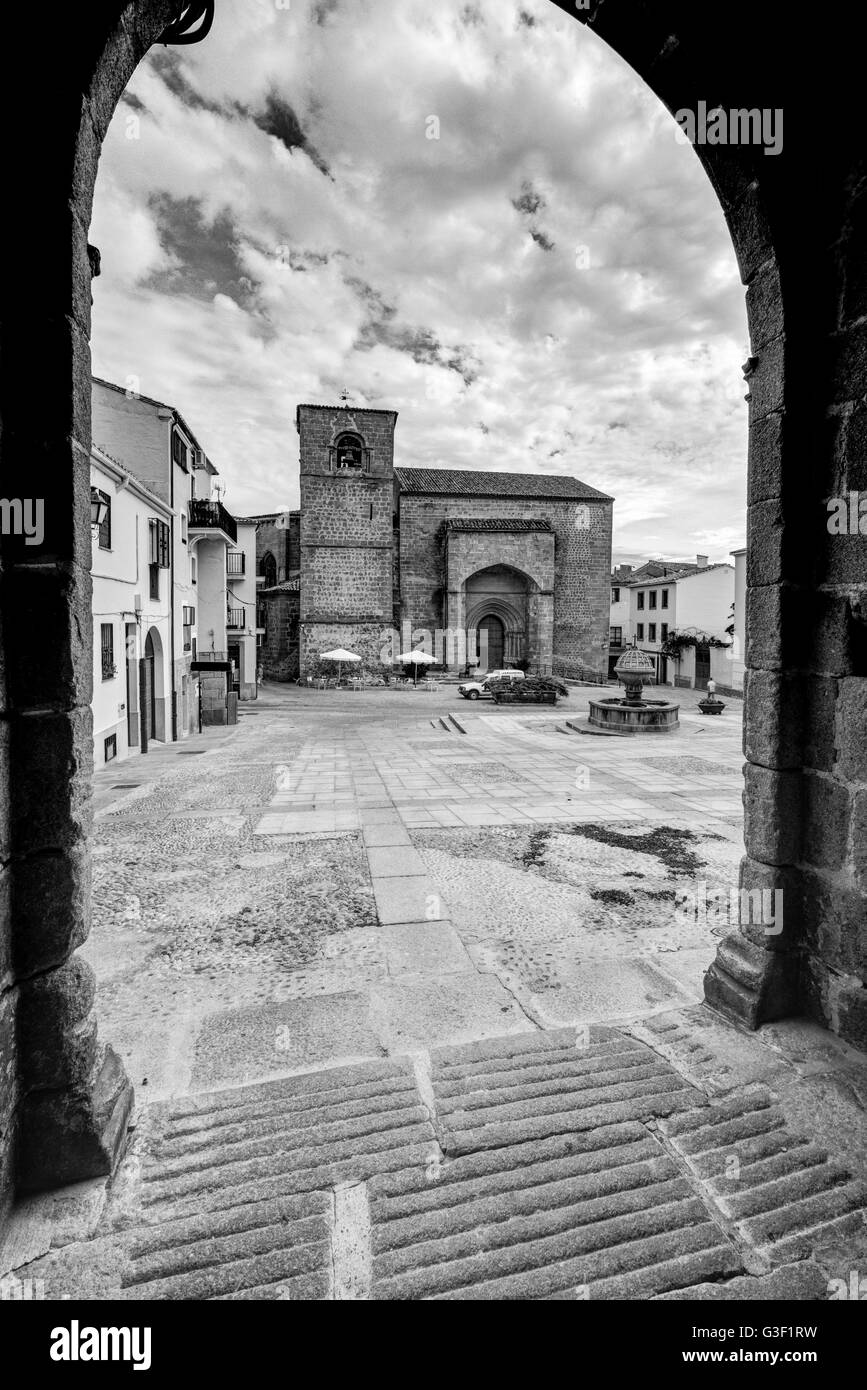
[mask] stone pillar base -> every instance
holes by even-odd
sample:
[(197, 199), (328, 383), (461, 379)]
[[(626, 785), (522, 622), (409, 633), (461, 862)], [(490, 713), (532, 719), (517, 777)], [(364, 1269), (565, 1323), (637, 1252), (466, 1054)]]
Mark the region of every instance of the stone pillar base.
[(798, 992), (799, 962), (797, 957), (781, 951), (770, 950), (755, 944), (737, 932), (722, 940), (717, 955), (704, 977), (705, 1000), (712, 1009), (755, 1031), (761, 1024), (798, 1013)]
[(64, 1090), (31, 1092), (22, 1103), (17, 1150), (18, 1192), (34, 1192), (111, 1174), (124, 1151), (127, 1134), (127, 1124), (134, 1100), (134, 1092), (120, 1059), (111, 1047), (106, 1047), (97, 1063), (90, 1088), (82, 1092)]

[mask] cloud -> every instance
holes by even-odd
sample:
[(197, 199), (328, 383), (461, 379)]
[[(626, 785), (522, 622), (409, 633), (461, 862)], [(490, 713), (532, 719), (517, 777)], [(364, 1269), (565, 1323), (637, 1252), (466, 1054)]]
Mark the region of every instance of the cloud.
[(290, 153), (297, 149), (303, 151), (324, 174), (329, 174), (328, 166), (310, 142), (303, 130), (296, 114), (290, 103), (272, 91), (267, 96), (263, 111), (254, 114), (253, 118), (257, 126), (267, 134), (277, 138)]
[[(296, 402), (335, 399), (344, 385), (361, 401), (400, 411), (395, 457), (419, 465), (561, 471), (615, 494), (615, 547), (634, 553), (649, 545), (687, 555), (743, 535), (747, 414), (740, 365), (748, 354), (743, 290), (721, 210), (693, 150), (678, 143), (672, 118), (621, 58), (549, 0), (440, 0), (353, 0), (353, 5), (296, 0), (285, 10), (269, 0), (222, 0), (208, 41), (182, 50), (154, 50), (140, 67), (108, 134), (101, 163), (91, 239), (103, 251), (103, 274), (94, 285), (94, 361), (100, 376), (138, 375), (145, 392), (177, 403), (220, 468), (230, 504), (243, 514), (298, 502)], [(436, 115), (439, 139), (426, 136)]]

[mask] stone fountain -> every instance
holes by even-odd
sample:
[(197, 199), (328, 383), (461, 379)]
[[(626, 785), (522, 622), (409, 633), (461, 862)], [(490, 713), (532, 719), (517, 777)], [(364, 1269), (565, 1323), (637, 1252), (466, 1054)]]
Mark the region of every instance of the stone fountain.
[(664, 701), (645, 700), (642, 693), (644, 685), (654, 684), (655, 666), (650, 656), (639, 650), (635, 644), (622, 655), (613, 670), (625, 686), (625, 697), (590, 700), (589, 722), (591, 726), (615, 733), (628, 734), (635, 733), (668, 732), (679, 727), (679, 705)]

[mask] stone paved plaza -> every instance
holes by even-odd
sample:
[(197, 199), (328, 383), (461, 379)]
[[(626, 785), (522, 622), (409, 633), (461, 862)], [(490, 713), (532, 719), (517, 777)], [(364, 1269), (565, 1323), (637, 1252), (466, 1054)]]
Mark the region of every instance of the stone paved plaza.
[(7, 1240), (5, 1264), (46, 1281), (49, 1297), (468, 1298), (820, 1297), (866, 1255), (863, 1220), (867, 1074), (863, 1056), (804, 1021), (772, 1025), (750, 1036), (704, 1006), (701, 977), (736, 920), (713, 905), (735, 890), (741, 849), (741, 707), (735, 700), (714, 720), (700, 715), (695, 694), (685, 690), (678, 733), (629, 739), (584, 733), (590, 689), (574, 688), (555, 710), (465, 703), (453, 689), (318, 692), (268, 685), (238, 724), (108, 769), (95, 779), (94, 930), (84, 951), (98, 973), (100, 1030), (120, 1051), (138, 1095), (132, 1144), (115, 1180), (23, 1203)]

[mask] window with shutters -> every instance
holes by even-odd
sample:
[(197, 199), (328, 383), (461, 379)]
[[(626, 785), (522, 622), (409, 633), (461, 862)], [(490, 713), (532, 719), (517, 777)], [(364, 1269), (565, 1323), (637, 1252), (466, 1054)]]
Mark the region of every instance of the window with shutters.
[(168, 568), (170, 564), (171, 547), (170, 530), (168, 524), (156, 518), (149, 518), (149, 563), (160, 568)]
[(112, 679), (116, 673), (114, 658), (114, 644), (113, 640), (114, 634), (113, 624), (104, 622), (101, 626), (101, 667), (103, 680)]
[(188, 445), (178, 430), (174, 429), (172, 433), (171, 449), (173, 462), (175, 463), (186, 471), (188, 470), (189, 460)]
[(111, 523), (111, 498), (106, 492), (98, 491), (98, 495), (105, 508), (104, 520), (100, 524), (98, 530), (98, 544), (99, 548), (107, 550), (111, 549), (111, 536), (112, 532)]

